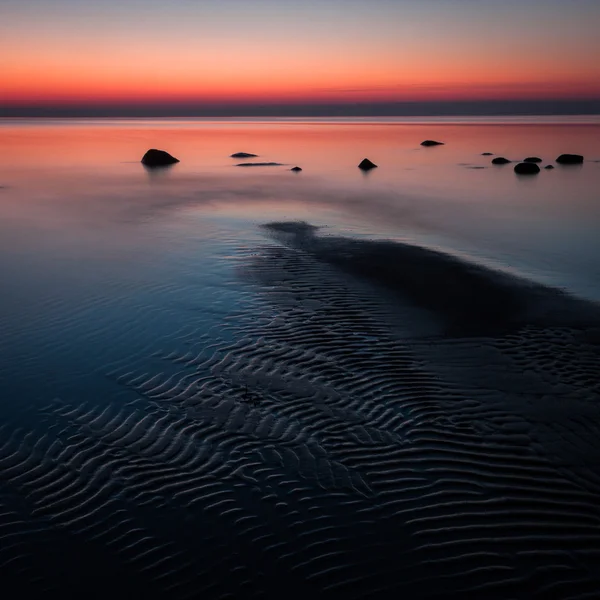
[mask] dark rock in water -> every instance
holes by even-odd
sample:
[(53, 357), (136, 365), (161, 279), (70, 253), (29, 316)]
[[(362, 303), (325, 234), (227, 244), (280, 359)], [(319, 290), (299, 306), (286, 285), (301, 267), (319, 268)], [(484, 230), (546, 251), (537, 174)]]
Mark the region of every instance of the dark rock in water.
[(514, 168), (514, 172), (520, 175), (531, 175), (539, 173), (540, 169), (538, 165), (534, 163), (528, 162), (524, 162), (517, 164)]
[(584, 159), (583, 155), (571, 154), (561, 154), (556, 160), (557, 163), (562, 164), (579, 164), (583, 163)]
[(547, 171), (548, 170), (554, 169), (554, 166), (549, 164), (544, 167)]
[(235, 166), (242, 167), (255, 167), (274, 166), (282, 166), (282, 164), (281, 163), (273, 162), (259, 162), (255, 163), (240, 163)]
[(499, 165), (507, 164), (511, 162), (511, 161), (503, 157), (497, 157), (491, 160), (492, 164)]
[(485, 152), (481, 154), (483, 155), (481, 156), (491, 156), (494, 154), (490, 152)]
[(180, 162), (179, 160), (168, 153), (166, 151), (154, 149), (151, 149), (146, 152), (141, 161), (145, 166), (152, 167), (166, 166), (174, 164)]
[(523, 162), (528, 163), (538, 163), (542, 162), (542, 159), (538, 157), (528, 157), (524, 159)]
[(301, 168), (297, 166), (290, 169), (290, 170), (294, 172), (298, 172), (302, 171), (302, 168)]
[(377, 168), (377, 165), (373, 163), (373, 162), (366, 158), (357, 166), (361, 169), (364, 170), (369, 170), (375, 168)]
[(442, 142), (437, 141), (433, 140), (426, 140), (422, 142), (421, 141), (421, 146), (425, 146), (428, 147), (433, 146), (444, 145), (444, 143)]
[(231, 155), (231, 158), (253, 158), (258, 156), (258, 155), (250, 153), (243, 152), (239, 152)]

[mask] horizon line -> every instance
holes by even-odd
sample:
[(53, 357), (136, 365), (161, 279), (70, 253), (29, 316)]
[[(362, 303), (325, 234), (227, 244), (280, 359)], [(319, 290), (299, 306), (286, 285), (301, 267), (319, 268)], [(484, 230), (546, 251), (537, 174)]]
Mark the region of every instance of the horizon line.
[(93, 103), (76, 106), (69, 104), (0, 104), (0, 117), (36, 117), (83, 118), (96, 117), (151, 118), (204, 117), (211, 118), (300, 117), (408, 117), (483, 116), (575, 116), (600, 114), (600, 98), (573, 100), (548, 98), (543, 100), (477, 100), (343, 103), (275, 103), (271, 104), (249, 103), (216, 103), (201, 105), (194, 103)]

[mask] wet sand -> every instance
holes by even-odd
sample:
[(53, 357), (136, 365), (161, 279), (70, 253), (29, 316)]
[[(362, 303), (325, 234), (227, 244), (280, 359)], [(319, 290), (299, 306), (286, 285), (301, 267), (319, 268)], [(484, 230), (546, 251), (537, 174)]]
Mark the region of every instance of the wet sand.
[[(371, 175), (365, 179), (353, 163), (336, 177), (350, 181), (341, 189), (304, 171), (300, 178), (268, 169), (241, 177), (230, 161), (231, 150), (256, 147), (237, 138), (211, 173), (171, 172), (152, 178), (138, 165), (107, 162), (107, 173), (49, 168), (32, 180), (29, 171), (1, 170), (0, 269), (4, 286), (0, 307), (0, 581), (24, 597), (259, 598), (592, 599), (600, 588), (600, 309), (596, 301), (595, 256), (587, 234), (597, 213), (590, 199), (541, 202), (547, 183), (508, 182), (524, 196), (494, 205), (495, 188), (477, 204), (475, 182), (465, 205), (427, 189), (416, 199)], [(457, 232), (462, 228), (511, 250), (495, 254), (495, 262), (423, 241), (433, 232)], [(506, 181), (506, 173), (467, 170), (453, 163), (443, 168), (465, 181)], [(584, 170), (552, 173), (566, 190), (597, 173), (586, 163)], [(590, 298), (568, 286), (567, 242), (582, 266), (576, 274)], [(513, 260), (535, 246), (536, 265), (548, 263), (548, 277)], [(427, 150), (409, 164), (416, 168), (407, 181), (429, 180), (419, 161), (442, 160)], [(377, 170), (392, 178), (385, 163)]]

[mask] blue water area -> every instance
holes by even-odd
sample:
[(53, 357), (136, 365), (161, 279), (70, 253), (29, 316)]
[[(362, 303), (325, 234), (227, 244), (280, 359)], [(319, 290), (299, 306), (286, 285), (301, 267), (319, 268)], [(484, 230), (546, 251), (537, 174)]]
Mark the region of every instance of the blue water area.
[[(462, 120), (345, 120), (245, 122), (187, 120), (99, 121), (0, 120), (0, 581), (17, 586), (24, 597), (264, 598), (309, 595), (316, 598), (466, 598), (594, 597), (600, 587), (597, 565), (600, 513), (600, 386), (600, 237), (600, 150), (597, 119)], [(585, 163), (519, 178), (510, 164), (496, 167), (483, 151), (518, 159), (539, 154), (548, 165), (562, 152), (584, 153)], [(169, 169), (147, 170), (138, 161), (151, 146), (167, 150), (182, 161)], [(231, 154), (242, 151), (259, 155), (258, 161), (276, 165), (237, 170)], [(366, 157), (379, 166), (365, 174), (356, 166)], [(422, 148), (425, 139), (442, 139), (444, 146)]]

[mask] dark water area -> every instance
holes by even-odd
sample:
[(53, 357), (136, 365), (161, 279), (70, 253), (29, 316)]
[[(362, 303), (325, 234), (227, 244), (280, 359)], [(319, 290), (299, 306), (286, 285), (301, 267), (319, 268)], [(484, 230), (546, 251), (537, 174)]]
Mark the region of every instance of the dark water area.
[[(600, 176), (600, 121), (586, 119), (490, 121), (389, 121), (3, 120), (0, 128), (0, 582), (18, 587), (20, 597), (237, 598), (313, 597), (318, 598), (600, 598)], [(557, 168), (527, 177), (516, 176), (511, 165), (491, 165), (494, 155), (516, 160), (535, 155)], [(167, 169), (146, 169), (138, 161), (152, 147), (166, 150), (182, 161)], [(582, 166), (557, 166), (555, 158), (566, 151), (585, 155)], [(242, 161), (275, 164), (254, 169), (238, 168), (237, 151), (258, 155)], [(365, 173), (356, 167), (366, 157), (379, 166)], [(425, 139), (443, 140), (444, 146), (421, 147)]]

